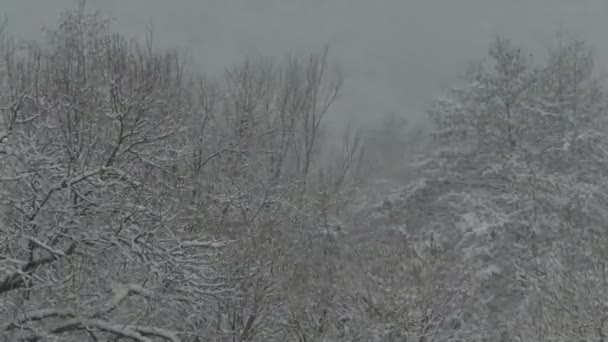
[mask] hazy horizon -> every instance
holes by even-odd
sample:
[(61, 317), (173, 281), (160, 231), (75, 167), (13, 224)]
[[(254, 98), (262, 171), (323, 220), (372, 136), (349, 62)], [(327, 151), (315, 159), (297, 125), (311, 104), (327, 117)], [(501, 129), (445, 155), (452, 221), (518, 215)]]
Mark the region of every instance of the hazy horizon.
[[(373, 2), (357, 0), (310, 1), (240, 0), (207, 1), (177, 0), (172, 2), (151, 0), (88, 0), (87, 6), (115, 19), (115, 30), (132, 37), (144, 36), (148, 24), (153, 26), (157, 43), (164, 47), (173, 47), (187, 51), (205, 74), (216, 74), (250, 56), (277, 56), (319, 51), (325, 43), (330, 44), (330, 61), (339, 63), (344, 72), (345, 84), (335, 110), (341, 118), (373, 118), (391, 112), (399, 113), (414, 122), (424, 122), (424, 113), (429, 101), (453, 84), (464, 72), (468, 61), (483, 58), (493, 35), (500, 34), (538, 50), (550, 43), (558, 29), (580, 36), (596, 48), (599, 64), (608, 57), (608, 46), (602, 40), (602, 20), (608, 10), (608, 2), (599, 0), (573, 1), (559, 0), (469, 0), (451, 1), (429, 0), (382, 0)], [(0, 15), (8, 16), (8, 31), (15, 36), (27, 39), (38, 37), (42, 27), (55, 25), (61, 12), (74, 7), (76, 0), (0, 0)]]

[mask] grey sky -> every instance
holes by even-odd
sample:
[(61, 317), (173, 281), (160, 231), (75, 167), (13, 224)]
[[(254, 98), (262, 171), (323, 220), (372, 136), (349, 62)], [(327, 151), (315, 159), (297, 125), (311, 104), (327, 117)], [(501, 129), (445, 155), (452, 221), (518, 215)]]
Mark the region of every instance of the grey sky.
[[(186, 48), (207, 73), (214, 74), (250, 55), (280, 56), (285, 53), (295, 53), (319, 50), (325, 42), (330, 44), (330, 57), (341, 65), (345, 74), (345, 87), (336, 110), (343, 116), (371, 118), (389, 111), (394, 111), (415, 119), (423, 117), (422, 113), (430, 100), (463, 73), (468, 61), (483, 57), (491, 37), (498, 32), (527, 45), (547, 46), (559, 26), (576, 33), (595, 46), (600, 60), (608, 60), (608, 44), (604, 35), (608, 30), (608, 0), (227, 0), (88, 0), (89, 7), (101, 9), (105, 14), (116, 18), (116, 29), (129, 35), (142, 35), (148, 23), (153, 23), (157, 41), (173, 47)], [(32, 37), (39, 33), (41, 25), (54, 25), (60, 12), (75, 5), (75, 0), (0, 0), (0, 13), (8, 14), (10, 31), (22, 37)]]

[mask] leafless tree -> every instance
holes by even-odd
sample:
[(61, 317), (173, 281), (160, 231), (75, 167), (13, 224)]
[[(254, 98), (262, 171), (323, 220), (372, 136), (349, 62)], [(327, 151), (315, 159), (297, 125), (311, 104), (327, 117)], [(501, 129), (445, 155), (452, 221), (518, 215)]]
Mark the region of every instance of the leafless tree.
[(208, 301), (227, 291), (211, 261), (223, 243), (206, 238), (204, 232), (189, 233), (183, 221), (175, 218), (181, 199), (173, 195), (170, 168), (178, 160), (165, 143), (181, 129), (183, 112), (187, 110), (181, 61), (175, 53), (156, 52), (150, 42), (143, 46), (126, 42), (122, 37), (109, 32), (109, 22), (96, 14), (87, 14), (82, 3), (78, 9), (64, 14), (58, 29), (47, 31), (47, 45), (5, 51), (0, 95), (2, 104), (2, 164), (1, 168), (2, 238), (0, 293), (3, 299), (1, 335), (10, 340), (37, 340), (65, 336), (65, 340), (95, 340), (109, 336), (140, 341), (162, 340), (179, 342), (198, 329), (204, 329), (209, 310)]

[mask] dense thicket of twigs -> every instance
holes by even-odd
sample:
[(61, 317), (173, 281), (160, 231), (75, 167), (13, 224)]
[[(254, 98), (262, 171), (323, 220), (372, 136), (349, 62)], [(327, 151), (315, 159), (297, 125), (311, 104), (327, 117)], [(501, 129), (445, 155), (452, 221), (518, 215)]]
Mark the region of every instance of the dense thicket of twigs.
[(247, 62), (228, 71), (224, 79), (216, 83), (190, 71), (178, 53), (155, 49), (151, 39), (134, 43), (111, 31), (111, 22), (81, 6), (62, 15), (57, 28), (46, 31), (43, 43), (17, 45), (5, 36), (1, 44), (0, 85), (0, 323), (0, 335), (6, 340), (84, 340), (129, 339), (137, 341), (256, 340), (262, 341), (309, 340), (340, 334), (338, 312), (348, 299), (337, 279), (341, 279), (336, 234), (342, 225), (338, 219), (354, 202), (361, 177), (362, 137), (351, 130), (346, 132), (339, 150), (331, 150), (322, 123), (341, 86), (339, 75), (328, 64), (326, 51), (306, 59), (291, 58), (284, 63)]

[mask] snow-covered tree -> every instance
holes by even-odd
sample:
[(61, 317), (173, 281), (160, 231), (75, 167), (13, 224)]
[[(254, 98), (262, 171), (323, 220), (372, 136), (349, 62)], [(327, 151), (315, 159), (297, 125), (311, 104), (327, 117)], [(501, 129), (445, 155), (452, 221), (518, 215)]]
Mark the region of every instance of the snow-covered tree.
[(605, 186), (605, 94), (595, 75), (590, 51), (582, 42), (560, 43), (557, 49), (551, 50), (546, 64), (534, 65), (528, 54), (505, 39), (499, 37), (491, 47), (488, 60), (472, 70), (468, 77), (469, 83), (451, 92), (450, 96), (437, 101), (430, 112), (437, 146), (431, 157), (418, 164), (422, 172), (419, 186), (412, 186), (401, 202), (410, 204), (405, 220), (418, 235), (436, 237), (447, 247), (459, 250), (462, 263), (466, 263), (476, 281), (475, 293), (484, 303), (476, 309), (479, 315), (473, 324), (496, 333), (493, 338), (507, 338), (516, 327), (507, 325), (505, 318), (529, 303), (534, 275), (549, 263), (549, 254), (561, 244), (585, 246), (594, 254), (591, 242), (600, 234), (604, 220)]
[(212, 299), (223, 295), (228, 289), (214, 265), (218, 250), (226, 243), (211, 239), (201, 230), (194, 232), (188, 228), (192, 222), (177, 216), (183, 203), (174, 190), (178, 180), (170, 170), (179, 160), (170, 145), (172, 136), (180, 132), (184, 115), (189, 110), (182, 63), (176, 53), (156, 51), (149, 41), (146, 45), (130, 43), (109, 31), (109, 22), (96, 14), (87, 14), (82, 4), (77, 10), (64, 13), (57, 29), (48, 30), (45, 45), (4, 47), (0, 93), (1, 123), (0, 164), (1, 200), (0, 309), (0, 334), (8, 340), (94, 340), (110, 338), (126, 338), (136, 341), (179, 341), (188, 339), (190, 334), (203, 336), (208, 328)]

